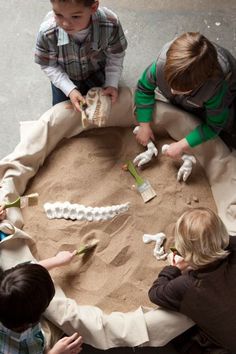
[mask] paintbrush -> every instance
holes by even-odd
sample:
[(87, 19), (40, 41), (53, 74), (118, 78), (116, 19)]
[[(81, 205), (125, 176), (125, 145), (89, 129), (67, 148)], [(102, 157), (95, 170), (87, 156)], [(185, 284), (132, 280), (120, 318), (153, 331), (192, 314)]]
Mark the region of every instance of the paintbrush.
[(29, 206), (34, 206), (38, 204), (38, 200), (39, 194), (37, 193), (34, 193), (20, 197), (19, 197), (14, 201), (12, 202), (8, 202), (4, 203), (3, 208), (5, 209), (13, 207), (23, 208)]
[(135, 168), (134, 164), (130, 161), (127, 161), (126, 163), (127, 169), (135, 179), (137, 185), (137, 189), (141, 195), (145, 203), (149, 201), (155, 197), (156, 195), (156, 193), (150, 184), (150, 182), (146, 180), (145, 180), (140, 176)]
[(96, 247), (99, 241), (100, 240), (95, 239), (90, 242), (90, 243), (82, 245), (80, 247), (77, 251), (77, 255), (78, 255), (86, 253)]
[(177, 249), (174, 247), (170, 247), (170, 251), (174, 253), (176, 255), (181, 256)]

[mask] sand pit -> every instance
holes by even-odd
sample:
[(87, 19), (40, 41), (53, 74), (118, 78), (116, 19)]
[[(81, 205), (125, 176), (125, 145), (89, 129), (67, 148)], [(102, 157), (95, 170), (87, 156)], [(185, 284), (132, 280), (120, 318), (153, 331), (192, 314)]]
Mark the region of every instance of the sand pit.
[[(70, 265), (53, 271), (52, 275), (68, 296), (74, 298), (81, 305), (96, 305), (106, 312), (117, 311), (131, 311), (141, 305), (152, 306), (148, 299), (147, 292), (155, 277), (166, 262), (156, 260), (153, 254), (155, 243), (143, 244), (142, 237), (144, 233), (154, 234), (162, 231), (167, 235), (166, 250), (172, 244), (173, 228), (174, 223), (180, 214), (187, 208), (195, 206), (205, 206), (216, 210), (210, 187), (203, 171), (199, 164), (195, 165), (192, 174), (186, 183), (176, 181), (176, 176), (179, 164), (161, 154), (141, 172), (142, 176), (150, 181), (158, 196), (148, 203), (144, 204), (140, 195), (130, 187), (135, 183), (133, 177), (127, 172), (123, 171), (121, 167), (125, 160), (133, 158), (144, 149), (137, 144), (130, 128), (105, 128), (86, 132), (77, 137), (62, 141), (46, 160), (43, 166), (28, 186), (27, 192), (38, 192), (40, 196), (39, 205), (23, 211), (25, 223), (24, 230), (30, 234), (37, 244), (37, 258), (42, 259), (55, 255), (58, 251), (78, 249), (80, 244), (94, 238), (100, 239), (96, 250), (87, 257), (78, 256)], [(111, 220), (95, 222), (58, 219), (49, 220), (43, 209), (43, 203), (57, 201), (83, 204), (87, 206), (97, 207), (131, 202), (129, 210)], [(160, 152), (162, 144), (171, 142), (169, 138), (163, 135), (157, 142), (157, 146)]]

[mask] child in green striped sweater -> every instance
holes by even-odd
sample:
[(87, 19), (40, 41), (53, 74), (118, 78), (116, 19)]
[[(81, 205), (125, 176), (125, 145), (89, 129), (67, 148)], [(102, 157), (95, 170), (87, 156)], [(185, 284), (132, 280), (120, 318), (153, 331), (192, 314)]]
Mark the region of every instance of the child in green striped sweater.
[(167, 102), (197, 116), (200, 120), (200, 124), (179, 141), (171, 144), (166, 154), (173, 158), (179, 158), (185, 152), (189, 152), (191, 147), (192, 148), (219, 135), (225, 142), (228, 146), (236, 148), (236, 59), (225, 49), (211, 42), (199, 33), (189, 32), (182, 35), (173, 41), (165, 45), (160, 52), (157, 59), (146, 69), (139, 80), (135, 94), (136, 116), (141, 128), (136, 136), (139, 143), (146, 145), (149, 139), (154, 139), (151, 124), (154, 105), (156, 101), (155, 97), (157, 93), (165, 98)]

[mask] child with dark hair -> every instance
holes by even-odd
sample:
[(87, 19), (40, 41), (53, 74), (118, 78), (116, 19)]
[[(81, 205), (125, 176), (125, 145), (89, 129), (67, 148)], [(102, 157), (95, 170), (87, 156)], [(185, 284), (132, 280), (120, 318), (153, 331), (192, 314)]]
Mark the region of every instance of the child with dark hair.
[(52, 85), (53, 105), (66, 100), (70, 99), (75, 109), (81, 111), (80, 104), (85, 102), (84, 96), (91, 87), (103, 87), (103, 94), (110, 96), (113, 103), (117, 100), (118, 94), (118, 83), (122, 72), (124, 56), (127, 43), (122, 27), (116, 15), (110, 10), (104, 7), (99, 7), (99, 1), (95, 0), (51, 0), (53, 11), (49, 13), (44, 21), (41, 25), (38, 35), (35, 54), (35, 60), (41, 67), (50, 80)]
[(171, 265), (164, 267), (153, 284), (149, 291), (149, 297), (152, 302), (165, 308), (184, 314), (193, 320), (196, 324), (198, 329), (195, 333), (191, 348), (185, 352), (190, 354), (199, 353), (235, 354), (236, 350), (236, 316), (235, 318), (236, 306), (235, 300), (236, 294), (236, 237), (230, 237), (222, 221), (214, 212), (206, 208), (201, 207), (190, 209), (181, 215), (176, 224), (175, 235), (175, 246), (181, 256), (173, 253), (170, 261)]
[(51, 349), (47, 349), (45, 338), (40, 323), (40, 318), (50, 303), (55, 293), (54, 285), (48, 270), (58, 266), (68, 264), (76, 254), (76, 252), (63, 251), (51, 258), (43, 260), (36, 264), (32, 263), (23, 263), (5, 271), (1, 271), (0, 278), (0, 353), (20, 354), (39, 354), (43, 353), (52, 354), (68, 354), (72, 353), (76, 354), (81, 351), (82, 338), (76, 333), (69, 337), (64, 337), (57, 342)]
[[(177, 142), (170, 144), (166, 154), (173, 158), (179, 158), (185, 152), (206, 141), (214, 138), (219, 135), (225, 142), (228, 146), (236, 148), (236, 59), (225, 49), (209, 41), (206, 37), (199, 33), (191, 32), (183, 34), (173, 41), (165, 45), (161, 50), (156, 60), (145, 70), (138, 83), (135, 95), (136, 115), (141, 128), (136, 136), (137, 140), (142, 144), (146, 146), (149, 139), (154, 139), (151, 124), (155, 99), (158, 107), (158, 96), (162, 102), (170, 103), (175, 106), (193, 114), (200, 119), (200, 124), (193, 130), (188, 133), (184, 138)], [(178, 122), (176, 128), (178, 129)]]

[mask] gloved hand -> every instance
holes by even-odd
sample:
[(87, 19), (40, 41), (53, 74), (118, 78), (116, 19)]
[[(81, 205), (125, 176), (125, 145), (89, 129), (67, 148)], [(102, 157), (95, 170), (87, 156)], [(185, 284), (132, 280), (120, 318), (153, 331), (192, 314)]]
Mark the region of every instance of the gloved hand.
[[(182, 178), (185, 183), (187, 179), (188, 178), (192, 171), (193, 165), (194, 164), (196, 163), (196, 160), (194, 156), (193, 155), (183, 154), (181, 158), (184, 161), (177, 174), (177, 180), (180, 181), (181, 181)], [(169, 145), (168, 144), (164, 144), (162, 147), (162, 153), (165, 154), (165, 153), (168, 149)]]
[[(137, 155), (133, 161), (133, 163), (139, 167), (151, 161), (152, 157), (158, 155), (158, 151), (156, 147), (152, 141), (150, 139), (147, 145), (147, 150)], [(139, 126), (136, 126), (133, 131), (134, 135), (135, 133), (136, 135), (140, 128)]]
[(134, 160), (133, 159), (133, 163), (139, 167), (151, 161), (152, 157), (158, 155), (158, 151), (154, 144), (150, 141), (147, 146), (149, 148), (144, 152), (143, 152), (136, 156)]
[(177, 174), (177, 180), (180, 181), (181, 181), (182, 178), (185, 183), (187, 179), (188, 178), (192, 171), (193, 165), (194, 164), (196, 163), (196, 160), (194, 156), (193, 155), (189, 155), (185, 154), (182, 156), (182, 160), (184, 161)]

